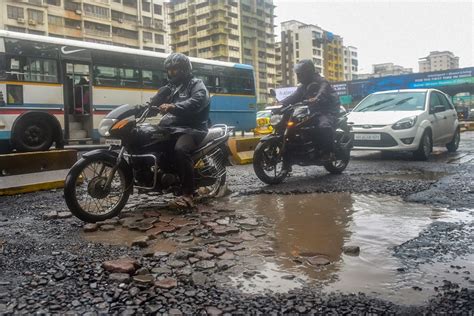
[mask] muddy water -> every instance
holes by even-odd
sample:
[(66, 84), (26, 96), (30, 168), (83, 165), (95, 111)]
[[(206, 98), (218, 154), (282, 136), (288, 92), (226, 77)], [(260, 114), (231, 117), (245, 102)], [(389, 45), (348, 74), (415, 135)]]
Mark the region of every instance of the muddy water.
[(449, 174), (445, 172), (426, 171), (420, 172), (422, 171), (414, 172), (410, 172), (404, 173), (395, 173), (387, 175), (372, 175), (365, 177), (369, 179), (384, 180), (415, 180), (432, 181), (436, 181)]
[[(320, 284), (324, 291), (365, 292), (397, 302), (408, 304), (422, 303), (434, 294), (433, 286), (442, 285), (443, 278), (469, 286), (467, 281), (458, 276), (444, 272), (454, 263), (424, 265), (403, 274), (396, 270), (403, 265), (393, 254), (393, 247), (418, 236), (421, 231), (434, 221), (472, 221), (472, 214), (468, 212), (459, 212), (432, 208), (422, 205), (405, 203), (400, 198), (387, 196), (353, 195), (346, 193), (331, 194), (279, 195), (263, 195), (228, 198), (225, 202), (227, 206), (242, 210), (249, 216), (262, 216), (269, 224), (268, 238), (272, 241), (271, 246), (277, 255), (264, 258), (266, 262), (259, 267), (265, 279), (232, 277), (233, 282), (243, 290), (252, 293), (263, 292), (270, 288), (275, 291), (286, 291), (299, 286), (305, 281)], [(343, 254), (341, 248), (345, 245), (355, 245), (360, 247), (360, 255), (354, 256)], [(308, 261), (310, 257), (328, 258), (331, 264), (323, 266), (312, 266)], [(466, 266), (472, 270), (473, 255), (466, 258), (456, 259), (456, 265)], [(282, 279), (281, 276), (290, 274), (294, 276), (293, 280)], [(423, 291), (414, 291), (413, 286), (420, 286)]]

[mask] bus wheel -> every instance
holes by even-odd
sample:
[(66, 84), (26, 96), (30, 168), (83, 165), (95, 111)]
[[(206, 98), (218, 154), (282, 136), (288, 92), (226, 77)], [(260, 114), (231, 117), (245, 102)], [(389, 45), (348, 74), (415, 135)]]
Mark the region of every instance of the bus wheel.
[(53, 125), (50, 119), (46, 119), (41, 115), (36, 115), (33, 113), (20, 118), (16, 123), (12, 132), (12, 146), (19, 151), (41, 151), (48, 150), (51, 146), (53, 142)]

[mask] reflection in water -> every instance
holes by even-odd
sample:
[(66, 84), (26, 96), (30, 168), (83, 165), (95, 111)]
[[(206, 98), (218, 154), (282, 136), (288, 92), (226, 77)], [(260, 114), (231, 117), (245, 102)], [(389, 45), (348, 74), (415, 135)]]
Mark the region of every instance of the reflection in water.
[[(418, 236), (421, 231), (434, 221), (472, 222), (472, 212), (459, 212), (443, 209), (433, 209), (424, 205), (405, 202), (398, 197), (375, 195), (363, 195), (343, 193), (329, 194), (277, 195), (263, 195), (228, 198), (225, 203), (233, 208), (246, 210), (247, 217), (262, 216), (269, 222), (268, 239), (273, 240), (272, 246), (276, 255), (265, 257), (266, 264), (261, 265), (260, 273), (264, 275), (271, 271), (263, 288), (262, 282), (254, 278), (250, 281), (238, 277), (234, 278), (234, 283), (242, 284), (245, 291), (258, 292), (268, 288), (288, 289), (301, 285), (296, 279), (308, 279), (315, 283), (322, 284), (325, 291), (364, 292), (373, 293), (396, 302), (411, 304), (421, 303), (434, 294), (432, 286), (421, 291), (413, 291), (412, 286), (420, 286), (421, 277), (424, 285), (441, 281), (435, 277), (448, 268), (450, 264), (440, 264), (418, 270), (412, 269), (403, 274), (396, 270), (403, 265), (393, 254), (393, 247)], [(332, 262), (328, 266), (316, 267), (307, 263), (305, 259), (296, 261), (302, 256), (324, 255)], [(355, 245), (360, 247), (360, 256), (350, 256), (340, 253), (343, 245)], [(292, 273), (297, 278), (289, 281), (271, 275)], [(471, 257), (458, 259), (460, 264), (469, 265)]]
[(385, 175), (387, 174), (381, 175), (369, 175), (364, 178), (379, 180), (417, 180), (432, 181), (436, 181), (449, 174), (445, 172), (425, 171), (415, 171), (417, 172), (403, 173), (396, 173)]

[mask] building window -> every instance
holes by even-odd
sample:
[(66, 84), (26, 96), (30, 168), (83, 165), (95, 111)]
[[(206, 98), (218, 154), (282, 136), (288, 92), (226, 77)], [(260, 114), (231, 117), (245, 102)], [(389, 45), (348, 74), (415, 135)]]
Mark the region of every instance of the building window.
[(17, 32), (26, 33), (26, 29), (24, 28), (17, 27), (13, 26), (7, 26), (7, 30)]
[(66, 28), (70, 28), (81, 29), (81, 21), (79, 21), (71, 19), (65, 19), (64, 22), (64, 24)]
[(156, 34), (154, 35), (155, 37), (155, 43), (158, 44), (164, 44), (164, 36), (161, 34)]
[(142, 0), (142, 10), (146, 12), (150, 12), (151, 8), (151, 4), (150, 4), (149, 0)]
[(61, 4), (61, 0), (46, 0), (46, 3), (50, 5), (60, 6)]
[(162, 5), (156, 4), (154, 4), (154, 13), (160, 15), (162, 15)]
[(143, 39), (147, 41), (152, 41), (153, 39), (153, 34), (150, 32), (143, 32)]
[(24, 18), (24, 12), (23, 8), (7, 5), (7, 10), (8, 18), (13, 19)]
[(102, 7), (88, 4), (84, 4), (84, 9), (85, 13), (87, 16), (91, 16), (99, 18), (108, 19), (110, 15), (110, 10), (107, 8)]
[(299, 40), (299, 34), (295, 34), (295, 40)]
[(112, 29), (113, 35), (131, 39), (137, 39), (138, 35), (138, 32), (120, 28), (113, 27)]
[(28, 9), (28, 14), (29, 20), (32, 20), (38, 23), (42, 24), (43, 22), (43, 12), (36, 10)]
[(75, 11), (79, 10), (80, 12), (81, 8), (81, 4), (79, 3), (74, 2), (71, 0), (65, 0), (64, 5), (65, 10), (71, 11)]
[(149, 17), (147, 17), (143, 16), (143, 25), (146, 27), (151, 27), (152, 25), (152, 19)]
[(63, 26), (64, 24), (64, 19), (61, 17), (60, 16), (48, 15), (48, 24), (52, 25)]
[(137, 8), (137, 1), (135, 0), (123, 0), (123, 5), (125, 6), (134, 7), (132, 8)]

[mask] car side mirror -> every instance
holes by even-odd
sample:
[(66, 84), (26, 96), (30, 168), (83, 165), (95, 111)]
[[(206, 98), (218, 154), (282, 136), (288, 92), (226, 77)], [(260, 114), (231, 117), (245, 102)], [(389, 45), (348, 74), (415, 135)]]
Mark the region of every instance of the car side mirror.
[(437, 113), (445, 111), (446, 109), (444, 105), (436, 105), (434, 108), (434, 113)]

